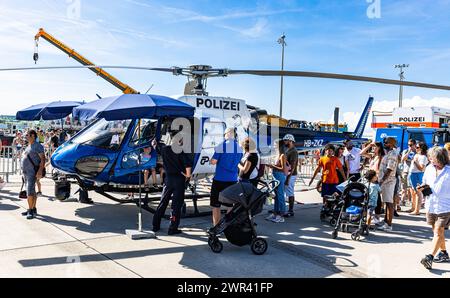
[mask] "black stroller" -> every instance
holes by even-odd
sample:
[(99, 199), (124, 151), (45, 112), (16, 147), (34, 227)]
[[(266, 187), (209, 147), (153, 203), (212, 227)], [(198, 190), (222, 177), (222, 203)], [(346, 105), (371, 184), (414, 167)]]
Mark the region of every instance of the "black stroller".
[(368, 209), (369, 191), (365, 184), (358, 182), (350, 182), (345, 188), (337, 204), (338, 204), (340, 212), (332, 233), (332, 238), (336, 239), (338, 235), (338, 231), (340, 230), (347, 233), (352, 229), (356, 229), (351, 236), (352, 240), (359, 241), (361, 236), (369, 236), (369, 228), (367, 224)]
[(258, 181), (258, 188), (249, 183), (238, 183), (229, 187), (220, 193), (219, 201), (227, 205), (233, 205), (232, 210), (223, 217), (219, 223), (208, 231), (208, 244), (214, 253), (220, 253), (223, 249), (223, 245), (218, 238), (223, 232), (229, 242), (238, 246), (250, 245), (252, 252), (257, 255), (261, 255), (265, 253), (268, 247), (266, 240), (257, 236), (255, 225), (253, 221), (254, 216), (262, 212), (264, 205), (269, 194), (278, 186), (279, 182), (274, 180), (268, 182)]
[(334, 227), (336, 224), (339, 217), (341, 211), (340, 196), (341, 195), (332, 195), (330, 196), (325, 196), (324, 198), (326, 203), (325, 203), (320, 212), (320, 219), (322, 222), (327, 221), (329, 221), (330, 225)]

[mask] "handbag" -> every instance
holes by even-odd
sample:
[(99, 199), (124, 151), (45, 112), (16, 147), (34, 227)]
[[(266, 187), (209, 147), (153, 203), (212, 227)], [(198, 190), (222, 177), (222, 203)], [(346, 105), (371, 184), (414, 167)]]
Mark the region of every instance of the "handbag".
[(24, 178), (22, 176), (22, 183), (21, 188), (19, 194), (19, 198), (23, 199), (27, 199), (27, 192), (28, 191), (24, 190), (23, 189), (25, 182)]
[[(30, 161), (33, 166), (35, 171), (35, 174), (36, 176), (39, 170), (40, 166), (35, 164), (31, 158), (29, 154), (27, 154), (27, 157), (29, 161)], [(42, 177), (45, 177), (46, 176), (46, 172), (45, 165), (42, 172)]]
[(424, 185), (421, 187), (423, 196), (427, 197), (431, 195), (432, 193), (433, 195), (433, 192), (430, 186), (428, 185)]

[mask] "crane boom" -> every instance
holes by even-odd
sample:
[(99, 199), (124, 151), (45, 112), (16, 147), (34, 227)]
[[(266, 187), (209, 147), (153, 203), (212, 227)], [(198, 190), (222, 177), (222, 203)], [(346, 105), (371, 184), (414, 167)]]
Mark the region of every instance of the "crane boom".
[[(39, 58), (37, 51), (39, 39), (42, 38), (46, 40), (57, 48), (64, 52), (84, 66), (96, 65), (71, 48), (48, 33), (41, 27), (35, 37), (36, 46), (36, 50), (33, 58), (36, 63)], [(137, 94), (140, 93), (128, 85), (122, 82), (118, 79), (101, 68), (99, 66), (94, 68), (88, 68), (92, 71), (119, 89), (126, 94)]]

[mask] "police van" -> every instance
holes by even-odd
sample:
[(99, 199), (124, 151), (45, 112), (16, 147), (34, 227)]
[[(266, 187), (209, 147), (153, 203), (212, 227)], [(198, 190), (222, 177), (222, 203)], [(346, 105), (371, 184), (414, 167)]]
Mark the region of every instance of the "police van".
[(397, 141), (398, 146), (402, 150), (407, 148), (408, 139), (413, 139), (420, 142), (424, 142), (430, 147), (437, 145), (443, 145), (450, 141), (450, 132), (449, 128), (450, 118), (450, 110), (437, 107), (402, 107), (396, 108), (391, 112), (373, 112), (372, 128), (376, 130), (376, 134), (375, 141), (380, 142), (387, 137), (394, 137)]

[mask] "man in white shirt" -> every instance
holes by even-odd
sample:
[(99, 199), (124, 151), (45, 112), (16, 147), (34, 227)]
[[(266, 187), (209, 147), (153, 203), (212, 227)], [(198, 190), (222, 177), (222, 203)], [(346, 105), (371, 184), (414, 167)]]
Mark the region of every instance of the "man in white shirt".
[(346, 173), (350, 180), (355, 182), (359, 180), (361, 177), (361, 149), (354, 147), (354, 145), (352, 141), (348, 140), (348, 141), (344, 143), (346, 147), (346, 149), (343, 155), (344, 155), (345, 159), (348, 160), (349, 166)]

